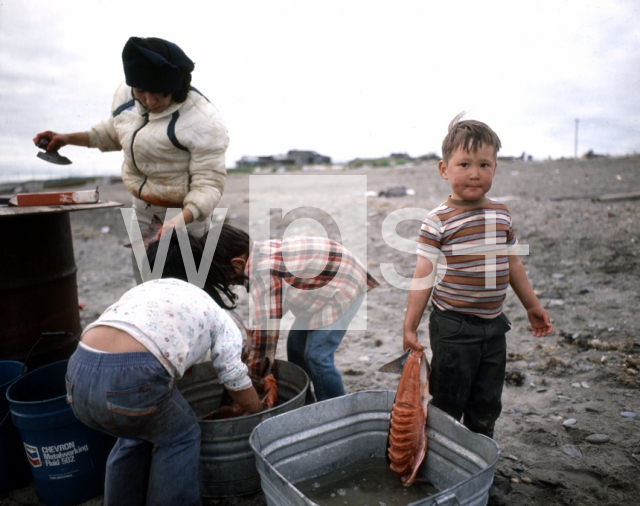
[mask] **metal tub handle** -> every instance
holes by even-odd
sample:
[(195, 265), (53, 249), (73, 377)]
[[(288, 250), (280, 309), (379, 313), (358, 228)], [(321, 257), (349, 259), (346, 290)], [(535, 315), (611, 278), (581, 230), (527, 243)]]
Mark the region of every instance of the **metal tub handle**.
[(461, 506), (457, 496), (454, 492), (450, 492), (450, 493), (443, 496), (435, 498), (435, 502), (437, 506), (455, 506), (454, 505)]

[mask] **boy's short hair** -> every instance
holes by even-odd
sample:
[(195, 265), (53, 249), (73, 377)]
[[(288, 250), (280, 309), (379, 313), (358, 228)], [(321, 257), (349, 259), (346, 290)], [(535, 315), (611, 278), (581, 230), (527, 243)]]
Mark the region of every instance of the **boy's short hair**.
[(442, 143), (442, 154), (443, 160), (446, 164), (449, 158), (456, 149), (462, 148), (469, 152), (476, 152), (481, 145), (488, 145), (494, 147), (494, 154), (496, 157), (501, 145), (500, 139), (497, 135), (489, 126), (482, 122), (474, 120), (461, 120), (465, 113), (464, 111), (455, 117), (450, 123), (448, 127), (448, 132)]

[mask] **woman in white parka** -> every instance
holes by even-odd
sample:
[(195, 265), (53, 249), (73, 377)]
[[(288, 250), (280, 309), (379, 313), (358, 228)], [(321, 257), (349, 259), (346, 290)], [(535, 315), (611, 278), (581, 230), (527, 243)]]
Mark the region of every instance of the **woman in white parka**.
[[(104, 151), (122, 150), (124, 154), (122, 169), (122, 180), (133, 197), (133, 205), (143, 234), (148, 227), (154, 214), (163, 219), (167, 208), (180, 208), (187, 227), (194, 235), (201, 236), (208, 230), (212, 213), (221, 198), (226, 182), (225, 154), (228, 144), (227, 129), (217, 109), (197, 90), (191, 86), (191, 74), (195, 65), (176, 44), (162, 39), (131, 37), (124, 46), (122, 57), (126, 82), (121, 84), (115, 93), (109, 118), (97, 124), (89, 131), (62, 134), (50, 131), (41, 132), (33, 139), (36, 145), (43, 138), (49, 139), (48, 150), (67, 145), (94, 147)], [(163, 232), (179, 223), (176, 218), (165, 223)], [(134, 259), (134, 273), (139, 284), (141, 279)]]

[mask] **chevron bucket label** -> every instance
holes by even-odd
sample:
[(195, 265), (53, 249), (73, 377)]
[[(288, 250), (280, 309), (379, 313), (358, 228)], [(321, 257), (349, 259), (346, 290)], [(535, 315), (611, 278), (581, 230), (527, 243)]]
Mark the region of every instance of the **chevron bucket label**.
[(56, 480), (65, 479), (81, 475), (93, 469), (93, 464), (88, 443), (84, 438), (75, 438), (77, 439), (46, 445), (36, 445), (24, 443), (28, 459), (31, 464), (34, 475), (42, 479), (49, 480)]
[(23, 443), (24, 445), (28, 460), (30, 464), (34, 467), (42, 467), (42, 461), (37, 447), (32, 446), (26, 443)]

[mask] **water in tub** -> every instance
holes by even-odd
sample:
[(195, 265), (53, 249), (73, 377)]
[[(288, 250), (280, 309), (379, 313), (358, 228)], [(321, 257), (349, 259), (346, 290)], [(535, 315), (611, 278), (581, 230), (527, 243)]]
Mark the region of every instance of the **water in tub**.
[(409, 487), (404, 487), (395, 473), (391, 471), (386, 458), (370, 458), (362, 460), (315, 478), (296, 483), (295, 487), (309, 499), (320, 506), (344, 505), (371, 506), (404, 506), (428, 497), (439, 492), (431, 483), (416, 481)]

